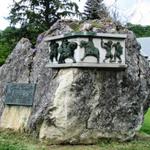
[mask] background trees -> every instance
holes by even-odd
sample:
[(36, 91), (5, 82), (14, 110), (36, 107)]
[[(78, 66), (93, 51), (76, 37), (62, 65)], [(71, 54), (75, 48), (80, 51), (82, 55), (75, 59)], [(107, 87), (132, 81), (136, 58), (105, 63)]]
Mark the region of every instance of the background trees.
[(79, 15), (78, 6), (76, 3), (72, 2), (69, 0), (21, 0), (18, 2), (15, 0), (13, 0), (13, 4), (11, 7), (10, 13), (8, 19), (10, 20), (10, 24), (13, 26), (17, 25), (15, 24), (20, 24), (20, 30), (18, 31), (22, 37), (26, 37), (30, 39), (33, 44), (35, 44), (36, 40), (38, 34), (50, 28), (56, 21), (62, 17), (64, 17), (70, 15)]
[(19, 31), (21, 29), (18, 29), (14, 27), (7, 27), (4, 31), (0, 31), (0, 67), (5, 61), (5, 60), (9, 54), (15, 46), (17, 42), (21, 37), (21, 35)]
[(100, 19), (108, 16), (108, 12), (106, 7), (103, 2), (103, 0), (87, 0), (84, 9), (85, 7), (83, 15), (84, 19), (88, 20), (88, 19), (92, 20), (93, 19)]
[(137, 37), (150, 37), (150, 26), (148, 26), (136, 25), (129, 23), (128, 22), (127, 27), (128, 29), (133, 31)]
[(14, 0), (14, 4), (13, 4), (10, 12), (10, 16), (7, 18), (10, 19), (11, 24), (15, 25), (18, 23), (22, 24), (21, 25), (21, 27), (23, 27), (27, 25), (31, 25), (33, 28), (34, 26), (38, 29), (43, 28), (43, 30), (47, 29), (52, 25), (59, 19), (62, 17), (69, 15), (75, 15), (78, 13), (79, 13), (77, 4), (68, 0), (21, 0), (18, 2), (17, 2)]
[[(79, 15), (78, 7), (76, 3), (72, 2), (69, 0), (20, 0), (19, 2), (15, 0), (13, 0), (13, 4), (11, 7), (10, 13), (8, 18), (10, 21), (11, 27), (7, 27), (4, 31), (0, 31), (0, 65), (2, 65), (10, 52), (11, 52), (18, 41), (23, 37), (29, 38), (33, 45), (35, 45), (37, 36), (41, 33), (50, 28), (56, 21), (62, 17), (64, 17), (70, 15)], [(20, 28), (17, 28), (14, 26), (18, 24), (20, 24)]]

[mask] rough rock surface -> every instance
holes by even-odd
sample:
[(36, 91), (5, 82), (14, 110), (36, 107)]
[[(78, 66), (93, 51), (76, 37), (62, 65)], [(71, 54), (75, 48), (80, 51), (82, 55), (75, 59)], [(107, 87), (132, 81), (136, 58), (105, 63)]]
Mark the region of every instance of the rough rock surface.
[(7, 129), (12, 129), (16, 131), (18, 130), (20, 131), (24, 131), (24, 130), (27, 125), (29, 117), (31, 113), (32, 109), (31, 107), (19, 106), (5, 106), (5, 108), (2, 114), (1, 119), (0, 128)]
[(86, 23), (67, 21), (59, 21), (46, 32), (40, 35), (37, 40), (37, 44), (35, 49), (32, 49), (29, 40), (23, 38), (17, 45), (5, 63), (0, 69), (0, 117), (4, 108), (4, 97), (5, 85), (10, 82), (25, 83), (36, 83), (36, 89), (34, 103), (31, 115), (25, 129), (43, 139), (49, 139), (51, 143), (66, 143), (77, 144), (81, 143), (88, 144), (97, 142), (97, 139), (102, 138), (116, 138), (122, 140), (126, 140), (132, 138), (137, 130), (139, 129), (143, 121), (143, 117), (149, 106), (150, 102), (150, 84), (149, 80), (150, 74), (148, 62), (140, 53), (140, 46), (137, 42), (133, 33), (122, 28), (118, 31), (116, 31), (115, 25), (111, 22), (107, 20), (97, 21), (88, 21), (87, 24), (91, 23), (92, 25), (91, 30), (98, 32), (106, 32), (127, 33), (126, 46), (126, 59), (127, 69), (123, 71), (115, 70), (85, 69), (54, 69), (46, 68), (45, 65), (49, 62), (48, 48), (47, 44), (43, 41), (44, 37), (66, 33), (74, 30), (77, 31), (86, 27)]
[(31, 65), (30, 65), (32, 61), (33, 49), (31, 49), (31, 44), (29, 40), (24, 38), (22, 38), (18, 43), (12, 53), (7, 59), (5, 64), (0, 68), (0, 117), (4, 107), (4, 97), (5, 99), (4, 93), (6, 84), (11, 82), (24, 83), (29, 83), (30, 81), (30, 75), (31, 71), (30, 69)]

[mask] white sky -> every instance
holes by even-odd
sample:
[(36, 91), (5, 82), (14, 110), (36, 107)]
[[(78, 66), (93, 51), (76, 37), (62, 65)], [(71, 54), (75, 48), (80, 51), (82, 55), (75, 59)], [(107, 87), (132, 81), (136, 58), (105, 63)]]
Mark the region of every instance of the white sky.
[[(135, 24), (150, 25), (150, 0), (104, 0), (105, 4), (109, 7), (107, 8), (117, 8), (121, 16), (122, 20), (122, 21), (126, 22), (130, 22)], [(12, 1), (13, 0), (5, 0), (1, 3), (0, 8), (0, 29), (5, 29), (9, 24), (9, 22), (8, 21), (3, 18), (6, 17), (7, 17), (9, 13), (9, 8), (7, 8), (11, 5)], [(83, 12), (85, 1), (87, 0), (80, 0), (80, 3), (79, 0), (72, 0), (79, 4), (80, 10), (82, 10)], [(114, 2), (117, 1), (116, 3)]]

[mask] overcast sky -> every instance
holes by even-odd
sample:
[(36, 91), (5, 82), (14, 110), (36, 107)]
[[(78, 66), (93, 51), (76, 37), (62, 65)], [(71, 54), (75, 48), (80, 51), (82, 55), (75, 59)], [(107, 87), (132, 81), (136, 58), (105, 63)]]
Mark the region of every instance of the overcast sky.
[[(104, 0), (105, 4), (109, 7), (107, 8), (117, 8), (121, 16), (123, 22), (130, 22), (135, 24), (150, 25), (150, 0), (117, 0), (117, 3), (115, 3), (115, 0)], [(12, 1), (13, 0), (5, 0), (1, 3), (0, 8), (0, 29), (5, 29), (9, 24), (9, 22), (8, 21), (3, 18), (6, 17), (7, 17), (9, 12), (9, 6), (11, 5)], [(80, 6), (80, 10), (83, 11), (84, 5), (86, 0), (80, 0), (80, 2), (77, 1), (79, 0), (74, 0), (72, 1), (78, 2), (79, 6)]]

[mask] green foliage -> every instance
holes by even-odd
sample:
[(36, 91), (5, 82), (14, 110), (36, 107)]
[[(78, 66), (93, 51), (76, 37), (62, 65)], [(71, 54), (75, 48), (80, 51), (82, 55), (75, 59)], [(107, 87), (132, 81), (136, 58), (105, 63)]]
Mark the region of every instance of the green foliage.
[(69, 26), (76, 32), (80, 32), (81, 24), (81, 23), (76, 21), (76, 22), (69, 23), (71, 24)]
[(150, 136), (148, 136), (144, 134), (139, 134), (135, 140), (128, 142), (118, 142), (110, 140), (102, 140), (96, 145), (73, 145), (75, 146), (69, 145), (51, 145), (48, 143), (42, 143), (30, 136), (30, 135), (23, 133), (22, 134), (7, 130), (3, 131), (0, 131), (0, 150), (149, 150), (150, 146)]
[(33, 44), (36, 42), (37, 34), (39, 31), (40, 30), (36, 30), (33, 26), (32, 30), (29, 30), (32, 28), (19, 28), (11, 27), (7, 27), (5, 30), (0, 32), (0, 67), (3, 64), (10, 53), (14, 48), (19, 40), (23, 37), (29, 38)]
[(5, 60), (15, 46), (20, 37), (19, 31), (20, 30), (13, 27), (7, 27), (5, 30), (0, 32), (0, 67), (3, 63), (4, 65)]
[(10, 13), (8, 18), (10, 21), (11, 25), (15, 26), (15, 25), (19, 23), (22, 27), (18, 29), (14, 27), (9, 27), (5, 29), (6, 30), (0, 32), (0, 66), (4, 63), (7, 57), (13, 49), (18, 41), (23, 37), (29, 39), (33, 45), (35, 45), (38, 34), (39, 34), (45, 31), (59, 19), (68, 15), (79, 15), (78, 7), (76, 3), (72, 2), (69, 0), (23, 0), (17, 1), (13, 0), (13, 4), (11, 7)]
[(0, 150), (45, 150), (44, 146), (40, 146), (40, 142), (27, 134), (22, 133), (22, 134), (15, 132), (7, 130), (8, 131), (4, 130), (6, 131), (0, 131)]
[(141, 131), (144, 132), (148, 134), (150, 134), (150, 108), (145, 115), (143, 126), (142, 125)]
[(69, 0), (21, 0), (17, 2), (14, 0), (11, 8), (9, 17), (7, 18), (9, 19), (11, 24), (15, 25), (19, 23), (21, 26), (21, 28), (9, 27), (5, 29), (6, 30), (0, 32), (0, 66), (4, 63), (7, 57), (13, 49), (18, 41), (23, 37), (29, 39), (33, 45), (35, 45), (38, 34), (39, 34), (45, 31), (59, 19), (62, 17), (69, 15), (75, 15), (79, 14), (78, 7), (76, 3), (72, 2)]
[(98, 28), (102, 28), (104, 26), (103, 23), (100, 23), (96, 20), (92, 20), (92, 26)]
[(5, 61), (8, 56), (14, 48), (15, 47), (17, 43), (22, 37), (27, 38), (30, 40), (33, 45), (35, 45), (37, 37), (38, 34), (42, 32), (42, 31), (34, 26), (32, 28), (29, 24), (28, 26), (20, 28), (11, 27), (7, 27), (5, 30), (0, 32), (0, 66), (5, 63)]
[(91, 20), (104, 18), (108, 16), (108, 12), (103, 2), (103, 0), (87, 0), (86, 2), (84, 11), (83, 16), (84, 19), (89, 20), (89, 19)]
[(150, 26), (134, 25), (129, 23), (127, 25), (128, 29), (134, 32), (137, 37), (150, 37)]
[(18, 2), (14, 1), (10, 12), (10, 16), (7, 18), (11, 20), (11, 24), (15, 25), (18, 23), (20, 23), (22, 28), (23, 27), (27, 26), (28, 27), (35, 27), (43, 31), (47, 29), (52, 25), (59, 19), (62, 17), (69, 15), (75, 15), (79, 14), (78, 7), (76, 3), (72, 2), (69, 0), (21, 0)]

